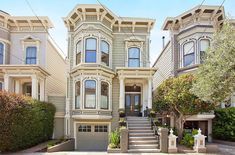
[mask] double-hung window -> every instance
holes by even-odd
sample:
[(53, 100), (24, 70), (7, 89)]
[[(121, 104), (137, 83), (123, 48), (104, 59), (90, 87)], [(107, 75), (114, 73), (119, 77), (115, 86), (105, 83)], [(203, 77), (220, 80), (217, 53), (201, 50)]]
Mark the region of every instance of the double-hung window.
[(195, 47), (194, 42), (190, 41), (192, 42), (189, 42), (183, 45), (183, 67), (189, 66), (194, 64), (195, 62)]
[(76, 47), (76, 65), (80, 64), (81, 62), (81, 40), (77, 42)]
[(4, 60), (4, 44), (0, 42), (0, 64), (3, 64)]
[(106, 82), (102, 81), (101, 84), (101, 103), (100, 108), (103, 109), (108, 109), (109, 99), (109, 84)]
[(85, 62), (88, 63), (96, 63), (97, 57), (97, 40), (94, 38), (88, 38), (86, 39), (85, 54)]
[(86, 80), (85, 83), (85, 108), (88, 109), (95, 109), (96, 107), (96, 81), (94, 80)]
[(200, 41), (200, 63), (203, 63), (205, 59), (205, 53), (207, 49), (208, 49), (210, 45), (210, 41), (207, 39), (203, 39), (201, 40)]
[(107, 66), (109, 66), (109, 44), (105, 41), (102, 40), (101, 43), (101, 62)]
[(128, 51), (128, 67), (140, 67), (140, 49), (139, 48), (133, 47), (134, 48), (129, 48)]
[(31, 47), (27, 47), (26, 50), (26, 64), (36, 64), (37, 62), (37, 48), (34, 46), (29, 46)]
[(80, 90), (81, 86), (80, 85), (80, 81), (77, 81), (75, 85), (75, 109), (80, 109), (80, 104), (81, 106), (80, 101)]

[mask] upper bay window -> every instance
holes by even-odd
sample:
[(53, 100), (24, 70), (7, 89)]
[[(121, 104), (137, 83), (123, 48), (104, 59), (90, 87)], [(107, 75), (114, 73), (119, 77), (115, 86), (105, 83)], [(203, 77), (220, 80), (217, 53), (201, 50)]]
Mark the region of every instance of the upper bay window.
[(183, 67), (189, 66), (194, 64), (195, 62), (195, 45), (193, 41), (189, 42), (188, 42), (183, 45)]
[(128, 51), (128, 67), (140, 67), (140, 49), (135, 47), (131, 47), (133, 48), (129, 48)]
[(0, 42), (0, 64), (3, 64), (4, 62), (4, 44)]
[(105, 41), (102, 40), (101, 43), (101, 62), (107, 66), (109, 66), (109, 44)]
[(76, 47), (76, 65), (80, 64), (81, 62), (81, 40), (77, 42)]
[(205, 53), (208, 48), (209, 48), (210, 44), (210, 40), (206, 39), (202, 39), (201, 41), (200, 39), (200, 63), (203, 63), (205, 59)]
[(96, 107), (96, 81), (94, 80), (86, 80), (85, 83), (85, 106), (83, 106), (87, 109), (95, 109)]
[(34, 46), (29, 46), (31, 47), (27, 47), (26, 50), (26, 64), (36, 64), (37, 62), (37, 48)]
[(85, 62), (88, 63), (96, 63), (97, 57), (96, 59), (97, 55), (97, 40), (94, 38), (88, 38), (86, 39), (85, 52)]
[(107, 82), (103, 82), (102, 80), (101, 85), (101, 103), (100, 108), (103, 109), (108, 109), (109, 97), (109, 84)]
[(80, 101), (80, 87), (81, 89), (80, 81), (78, 81), (77, 83), (76, 81), (75, 88), (75, 109), (80, 109), (80, 104), (81, 106)]

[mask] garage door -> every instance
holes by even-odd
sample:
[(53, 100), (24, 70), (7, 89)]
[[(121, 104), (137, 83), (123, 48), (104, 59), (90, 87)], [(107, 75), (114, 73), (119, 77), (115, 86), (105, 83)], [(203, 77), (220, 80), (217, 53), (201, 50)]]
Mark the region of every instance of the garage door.
[(95, 125), (87, 124), (79, 124), (77, 130), (77, 149), (81, 151), (103, 151), (107, 150), (108, 142), (108, 125), (104, 124)]

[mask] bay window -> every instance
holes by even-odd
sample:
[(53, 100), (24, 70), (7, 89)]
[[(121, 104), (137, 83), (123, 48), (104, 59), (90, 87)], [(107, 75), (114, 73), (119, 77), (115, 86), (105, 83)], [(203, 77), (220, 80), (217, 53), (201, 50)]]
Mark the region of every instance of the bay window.
[(26, 50), (26, 64), (36, 64), (37, 62), (37, 48), (34, 46), (29, 46), (31, 47), (27, 47)]
[(109, 44), (105, 41), (102, 40), (101, 43), (101, 62), (107, 66), (109, 66)]
[(86, 80), (85, 83), (85, 101), (84, 99), (85, 103), (85, 108), (90, 109), (95, 109), (96, 107), (96, 81), (94, 80)]
[(210, 45), (210, 41), (207, 39), (203, 39), (201, 40), (200, 41), (200, 63), (203, 63), (205, 59), (205, 53), (207, 49), (208, 49)]
[(0, 64), (3, 64), (4, 60), (4, 44), (0, 42)]
[(76, 45), (76, 65), (80, 64), (81, 62), (81, 41), (78, 41)]
[(81, 89), (80, 85), (80, 81), (78, 81), (77, 83), (76, 81), (75, 88), (75, 109), (80, 109), (80, 87)]
[(129, 48), (128, 51), (128, 67), (140, 67), (140, 49), (139, 48), (133, 47), (134, 48)]
[(96, 63), (97, 51), (97, 40), (94, 38), (88, 38), (86, 39), (85, 52), (85, 62), (88, 63)]
[(109, 97), (109, 84), (107, 82), (103, 82), (102, 80), (101, 85), (101, 91), (100, 89), (101, 93), (101, 103), (100, 108), (103, 109), (108, 109)]
[(195, 46), (193, 41), (186, 43), (183, 45), (183, 67), (189, 66), (194, 64), (195, 62)]

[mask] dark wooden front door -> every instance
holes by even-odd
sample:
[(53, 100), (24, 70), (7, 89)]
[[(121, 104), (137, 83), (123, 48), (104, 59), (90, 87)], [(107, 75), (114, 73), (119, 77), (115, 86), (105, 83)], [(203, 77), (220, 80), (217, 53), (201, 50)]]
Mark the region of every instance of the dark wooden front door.
[(126, 115), (129, 116), (139, 116), (140, 112), (140, 106), (141, 102), (140, 104), (141, 99), (140, 98), (140, 94), (126, 94), (125, 97), (125, 107)]

